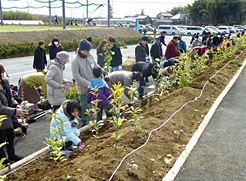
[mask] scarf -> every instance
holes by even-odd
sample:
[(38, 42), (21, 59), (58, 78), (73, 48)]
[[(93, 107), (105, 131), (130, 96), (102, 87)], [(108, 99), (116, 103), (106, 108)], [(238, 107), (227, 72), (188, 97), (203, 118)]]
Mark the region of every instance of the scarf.
[(83, 54), (82, 54), (80, 50), (78, 50), (78, 53), (80, 57), (85, 59), (87, 56)]

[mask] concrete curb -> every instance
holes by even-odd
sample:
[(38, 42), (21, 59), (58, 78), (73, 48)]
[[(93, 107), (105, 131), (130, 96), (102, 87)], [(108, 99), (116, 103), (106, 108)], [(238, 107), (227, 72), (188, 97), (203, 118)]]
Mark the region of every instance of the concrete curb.
[(204, 118), (203, 122), (201, 123), (199, 127), (194, 134), (186, 146), (186, 149), (184, 150), (176, 161), (174, 165), (165, 176), (162, 180), (163, 181), (173, 181), (178, 173), (180, 169), (183, 165), (188, 156), (198, 141), (200, 137), (205, 129), (216, 110), (222, 101), (223, 99), (229, 91), (236, 81), (244, 68), (246, 64), (246, 58), (242, 65), (235, 75), (231, 80), (223, 91), (216, 100), (212, 106), (209, 111)]

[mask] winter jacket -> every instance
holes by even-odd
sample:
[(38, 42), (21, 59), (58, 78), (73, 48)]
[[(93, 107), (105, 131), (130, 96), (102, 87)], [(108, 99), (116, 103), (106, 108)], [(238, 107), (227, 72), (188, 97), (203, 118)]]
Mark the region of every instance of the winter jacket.
[(133, 83), (133, 73), (128, 71), (117, 71), (115, 72), (109, 73), (108, 78), (109, 76), (109, 80), (108, 84), (110, 88), (113, 88), (113, 84), (120, 82), (123, 88), (125, 88), (124, 91), (124, 94), (130, 99), (129, 89), (126, 88), (127, 87), (131, 87), (131, 86)]
[(220, 43), (219, 37), (213, 37), (212, 42), (213, 40), (213, 45), (216, 46), (218, 46)]
[(150, 51), (151, 57), (156, 58), (160, 58), (162, 55), (162, 45), (160, 43), (156, 44), (158, 43), (154, 43), (151, 48)]
[(44, 94), (44, 98), (48, 97), (47, 96), (47, 85), (45, 81), (45, 77), (46, 75), (42, 73), (31, 73), (33, 74), (29, 74), (22, 77), (22, 79), (26, 85), (30, 87), (31, 88), (33, 88), (35, 86), (42, 86), (42, 93)]
[(122, 56), (120, 48), (114, 43), (113, 47), (110, 49), (112, 53), (113, 51), (114, 53), (114, 55), (112, 55), (111, 66), (112, 67), (118, 67), (116, 66), (122, 65)]
[(141, 61), (146, 62), (146, 59), (145, 59), (147, 52), (146, 54), (147, 51), (146, 46), (145, 46), (140, 43), (136, 46), (135, 51), (135, 58), (136, 62), (137, 62)]
[[(96, 50), (97, 56), (97, 61), (98, 65), (100, 65), (103, 69), (105, 62), (105, 54), (106, 50), (102, 48), (98, 47)], [(102, 52), (103, 56), (100, 55)]]
[(54, 44), (49, 44), (49, 46), (48, 47), (50, 60), (52, 60), (56, 58), (56, 54), (61, 51), (62, 51), (60, 44), (58, 46), (52, 45)]
[(159, 36), (160, 40), (160, 41), (163, 45), (167, 46), (165, 42), (165, 37), (166, 36), (163, 35)]
[(186, 44), (184, 40), (181, 39), (179, 44), (179, 48), (184, 50), (185, 54), (187, 52), (186, 48)]
[(192, 48), (199, 46), (202, 46), (202, 43), (200, 39), (195, 39), (197, 40), (194, 40), (192, 44)]
[[(75, 119), (71, 121), (71, 125), (72, 129), (71, 127), (73, 133), (78, 137), (80, 136), (80, 132), (77, 128), (78, 124), (79, 126), (79, 121), (78, 123), (77, 119)], [(73, 126), (74, 121), (77, 125), (75, 126)]]
[(169, 40), (168, 46), (167, 44), (165, 55), (166, 59), (168, 59), (174, 57), (179, 56), (179, 54), (175, 48), (175, 43), (172, 39), (170, 42)]
[(47, 90), (48, 102), (52, 105), (61, 105), (65, 99), (64, 90), (63, 88), (59, 88), (59, 86), (64, 84), (68, 82), (68, 80), (64, 79), (63, 78), (63, 72), (64, 66), (57, 61), (53, 60), (51, 60), (50, 62), (49, 60), (47, 67), (48, 71), (45, 78), (45, 82), (47, 83)]
[(10, 89), (9, 83), (7, 80), (3, 79), (0, 85), (0, 115), (6, 115), (7, 117), (7, 119), (3, 121), (6, 123), (2, 123), (0, 126), (0, 130), (2, 130), (7, 129), (12, 127), (13, 129), (12, 121), (11, 117), (15, 117), (16, 119), (16, 109), (14, 108), (12, 108), (18, 104), (12, 97), (12, 95)]
[(199, 56), (201, 56), (206, 52), (207, 46), (198, 46), (200, 47), (195, 47), (191, 50), (193, 51), (196, 50), (197, 51)]
[[(45, 49), (39, 48), (35, 50), (34, 55), (33, 68), (35, 69), (39, 69), (44, 70), (46, 65), (47, 65), (46, 54)], [(41, 49), (41, 53), (40, 51)]]
[[(64, 106), (60, 106), (56, 113), (56, 120), (53, 116), (50, 125), (50, 135), (55, 138), (58, 139), (58, 136), (65, 137), (63, 138), (67, 137), (66, 142), (71, 141), (76, 145), (78, 145), (81, 141), (81, 139), (77, 136), (78, 134), (73, 132), (72, 121), (77, 121), (76, 118), (71, 121), (70, 122), (70, 118), (66, 116), (66, 115), (64, 112)], [(61, 120), (66, 122), (62, 125), (58, 119), (58, 118), (63, 119)], [(60, 129), (61, 130), (57, 130), (58, 126)], [(61, 131), (61, 135), (60, 133)]]
[(148, 77), (152, 75), (155, 80), (156, 76), (155, 73), (153, 76), (152, 72), (152, 68), (153, 68), (155, 64), (153, 63), (148, 63), (140, 61), (141, 62), (138, 62), (134, 63), (131, 69), (132, 72), (137, 71), (141, 72), (143, 76), (141, 81), (140, 82), (141, 87), (143, 84), (144, 86), (144, 77)]
[(207, 48), (212, 48), (213, 46), (212, 41), (211, 43), (211, 38), (208, 37), (206, 41), (206, 44)]
[(86, 94), (89, 84), (90, 80), (94, 78), (93, 75), (92, 69), (95, 67), (98, 67), (98, 65), (91, 54), (90, 54), (85, 58), (81, 58), (78, 53), (77, 53), (72, 62), (71, 65), (72, 70), (72, 74), (77, 84), (77, 93), (80, 94)]
[[(106, 82), (101, 78), (98, 79), (92, 79), (89, 84), (87, 92), (87, 103), (90, 104), (92, 100), (96, 100), (96, 99), (100, 100), (98, 104), (98, 107), (104, 106), (109, 104), (111, 98), (108, 97), (111, 95), (111, 92)], [(93, 91), (94, 92), (92, 88), (94, 88), (96, 87), (98, 88), (97, 92), (98, 96), (97, 97), (90, 91)]]

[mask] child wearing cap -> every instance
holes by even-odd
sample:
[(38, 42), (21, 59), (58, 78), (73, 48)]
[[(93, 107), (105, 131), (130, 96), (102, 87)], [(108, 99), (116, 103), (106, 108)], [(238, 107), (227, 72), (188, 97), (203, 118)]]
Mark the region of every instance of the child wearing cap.
[[(97, 114), (97, 121), (102, 120), (103, 109), (105, 109), (109, 110), (113, 108), (112, 104), (110, 104), (111, 99), (110, 94), (111, 96), (111, 92), (106, 82), (103, 80), (102, 75), (102, 69), (99, 67), (94, 67), (93, 70), (94, 79), (91, 80), (88, 87), (87, 94), (87, 102), (90, 106), (91, 102), (92, 101), (99, 100), (98, 107), (100, 110)], [(96, 94), (98, 94), (98, 96), (96, 96), (92, 93), (94, 92), (93, 88), (97, 88), (97, 90)], [(107, 114), (108, 114), (106, 111), (104, 112)]]
[(69, 62), (69, 54), (65, 51), (60, 51), (62, 52), (58, 52), (55, 59), (48, 62), (47, 68), (48, 70), (47, 74), (45, 78), (45, 82), (47, 83), (47, 89), (48, 101), (52, 106), (53, 111), (57, 110), (60, 106), (65, 100), (64, 89), (63, 91), (64, 85), (64, 84), (71, 83), (69, 84), (73, 84), (72, 82), (67, 80), (63, 78), (63, 71), (67, 62)]

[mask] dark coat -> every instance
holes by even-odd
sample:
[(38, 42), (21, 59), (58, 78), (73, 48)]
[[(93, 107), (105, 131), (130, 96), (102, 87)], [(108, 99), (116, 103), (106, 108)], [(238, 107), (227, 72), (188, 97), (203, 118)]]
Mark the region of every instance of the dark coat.
[(220, 43), (219, 37), (213, 37), (213, 44), (214, 46), (218, 46)]
[(153, 63), (148, 63), (140, 61), (139, 62), (135, 62), (132, 67), (131, 70), (132, 72), (137, 71), (141, 72), (143, 76), (142, 75), (142, 80), (140, 82), (141, 87), (143, 84), (144, 86), (144, 77), (148, 77), (152, 75), (155, 80), (156, 76), (155, 74), (152, 74), (152, 68), (156, 65)]
[(122, 65), (122, 56), (120, 48), (114, 43), (114, 45), (111, 49), (112, 52), (116, 52), (115, 53), (113, 56), (112, 54), (111, 67), (115, 67), (121, 65)]
[[(105, 54), (106, 50), (102, 48), (98, 47), (96, 50), (97, 56), (97, 61), (98, 65), (100, 65), (103, 69), (105, 62)], [(102, 52), (103, 56), (100, 55)]]
[(45, 49), (41, 49), (41, 53), (39, 49), (36, 49), (34, 53), (34, 57), (33, 68), (35, 69), (39, 69), (43, 70), (47, 64), (46, 54)]
[(62, 51), (60, 44), (57, 48), (55, 45), (51, 44), (50, 43), (49, 48), (48, 46), (50, 60), (52, 60), (56, 58), (56, 54), (61, 51)]
[(136, 62), (137, 62), (141, 61), (146, 62), (146, 58), (145, 60), (147, 50), (145, 46), (140, 43), (136, 46), (135, 51), (135, 58)]
[(163, 35), (159, 36), (160, 40), (160, 41), (163, 45), (167, 46), (165, 42), (165, 37), (166, 36)]
[(0, 115), (7, 115), (8, 119), (3, 122), (6, 122), (1, 125), (0, 126), (0, 130), (8, 129), (12, 127), (13, 127), (12, 122), (11, 116), (12, 117), (16, 119), (16, 109), (12, 107), (17, 105), (17, 103), (12, 97), (12, 95), (10, 89), (9, 82), (6, 80), (2, 80), (2, 82), (0, 88)]
[(159, 42), (158, 44), (156, 43), (155, 42), (152, 46), (150, 51), (151, 57), (156, 58), (160, 58), (162, 55), (162, 46)]

